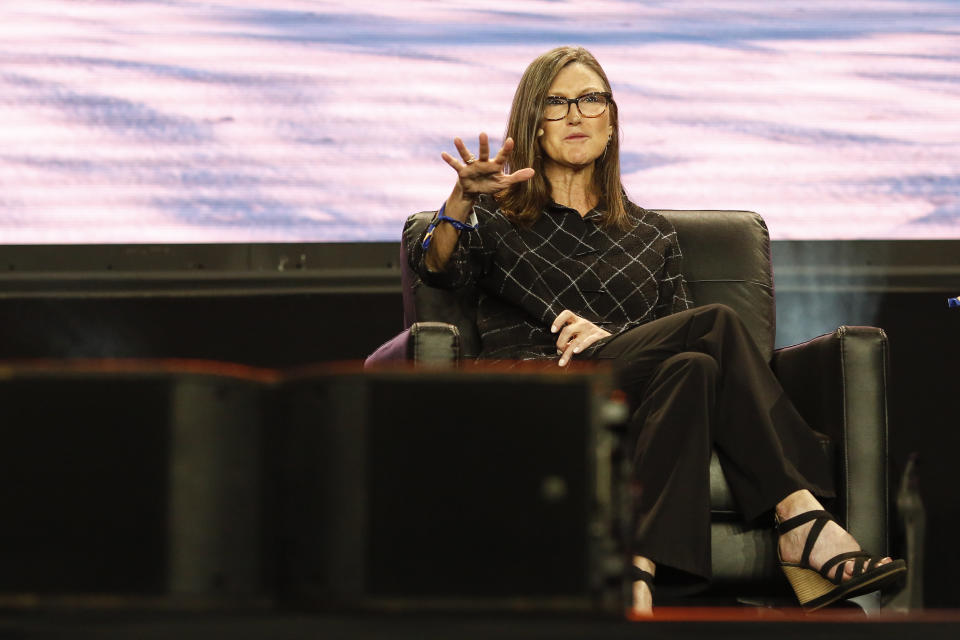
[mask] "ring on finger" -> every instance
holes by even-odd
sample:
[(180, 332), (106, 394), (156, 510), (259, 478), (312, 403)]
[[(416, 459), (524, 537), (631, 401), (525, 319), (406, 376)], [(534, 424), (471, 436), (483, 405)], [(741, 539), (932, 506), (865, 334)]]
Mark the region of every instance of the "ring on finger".
[(471, 155), (471, 156), (467, 158), (464, 162), (468, 165), (473, 163), (477, 161), (477, 159), (475, 156)]

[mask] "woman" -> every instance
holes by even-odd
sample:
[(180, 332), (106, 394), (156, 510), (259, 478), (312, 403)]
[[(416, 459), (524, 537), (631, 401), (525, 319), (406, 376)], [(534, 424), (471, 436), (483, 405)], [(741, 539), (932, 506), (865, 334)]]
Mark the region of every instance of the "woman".
[(636, 526), (634, 530), (634, 611), (641, 616), (652, 612), (652, 583), (659, 567), (661, 578), (695, 584), (710, 579), (708, 466), (711, 448), (718, 450), (727, 480), (747, 520), (773, 509), (778, 521), (780, 561), (803, 606), (810, 609), (879, 588), (905, 570), (903, 561), (868, 556), (813, 497), (833, 495), (826, 462), (813, 432), (792, 407), (736, 314), (720, 304), (694, 308), (682, 279), (676, 233), (665, 219), (626, 200), (620, 180), (618, 109), (605, 73), (591, 54), (582, 48), (562, 47), (543, 54), (529, 65), (515, 94), (503, 147), (491, 158), (487, 135), (480, 133), (477, 157), (459, 139), (454, 139), (459, 158), (441, 154), (458, 175), (452, 192), (408, 258), (426, 283), (449, 288), (476, 282), (480, 290), (478, 325), (482, 341), (481, 357), (522, 359), (557, 358), (558, 366), (567, 366), (573, 358), (610, 359), (632, 408), (629, 445), (634, 464)]

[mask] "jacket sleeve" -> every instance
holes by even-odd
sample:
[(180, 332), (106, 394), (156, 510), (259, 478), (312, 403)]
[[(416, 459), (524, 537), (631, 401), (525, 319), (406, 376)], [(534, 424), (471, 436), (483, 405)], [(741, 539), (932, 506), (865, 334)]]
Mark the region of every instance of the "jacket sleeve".
[(659, 318), (692, 308), (694, 304), (687, 287), (682, 271), (682, 253), (678, 244), (675, 230), (671, 229), (665, 236), (666, 244), (666, 249), (664, 253), (664, 262), (659, 287), (658, 301), (654, 311), (654, 317)]
[[(484, 242), (482, 226), (489, 216), (482, 215), (486, 211), (476, 204), (468, 222), (475, 227), (472, 231), (460, 231), (458, 240), (443, 271), (430, 271), (425, 262), (427, 249), (423, 246), (430, 224), (413, 238), (409, 234), (411, 221), (404, 230), (404, 236), (407, 240), (407, 258), (411, 267), (418, 275), (424, 283), (430, 286), (446, 289), (454, 289), (474, 284), (486, 273), (487, 253)], [(438, 222), (436, 214), (430, 225)]]

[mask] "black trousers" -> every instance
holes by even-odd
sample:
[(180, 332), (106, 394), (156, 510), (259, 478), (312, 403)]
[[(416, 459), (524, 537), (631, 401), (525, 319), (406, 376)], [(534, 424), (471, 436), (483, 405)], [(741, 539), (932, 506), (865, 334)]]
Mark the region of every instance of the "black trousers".
[(633, 456), (635, 529), (634, 553), (676, 570), (696, 582), (709, 579), (711, 573), (709, 463), (712, 449), (717, 451), (726, 479), (746, 520), (757, 518), (795, 490), (806, 489), (820, 496), (834, 495), (828, 463), (814, 432), (795, 410), (735, 311), (723, 305), (707, 305), (662, 318), (605, 340), (590, 356), (613, 361), (620, 386), (628, 396), (632, 413), (627, 442)]

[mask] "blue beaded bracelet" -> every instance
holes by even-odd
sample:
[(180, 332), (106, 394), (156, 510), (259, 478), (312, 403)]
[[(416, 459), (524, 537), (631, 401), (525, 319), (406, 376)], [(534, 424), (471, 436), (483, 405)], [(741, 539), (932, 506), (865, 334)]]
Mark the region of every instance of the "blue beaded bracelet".
[(960, 296), (953, 298), (947, 298), (947, 306), (950, 308), (960, 308)]
[(444, 221), (450, 223), (453, 227), (459, 231), (472, 231), (476, 229), (476, 225), (470, 225), (460, 221), (444, 215), (445, 202), (438, 212), (436, 219), (428, 227), (422, 245), (422, 249), (427, 249), (429, 246), (436, 228), (439, 222)]

